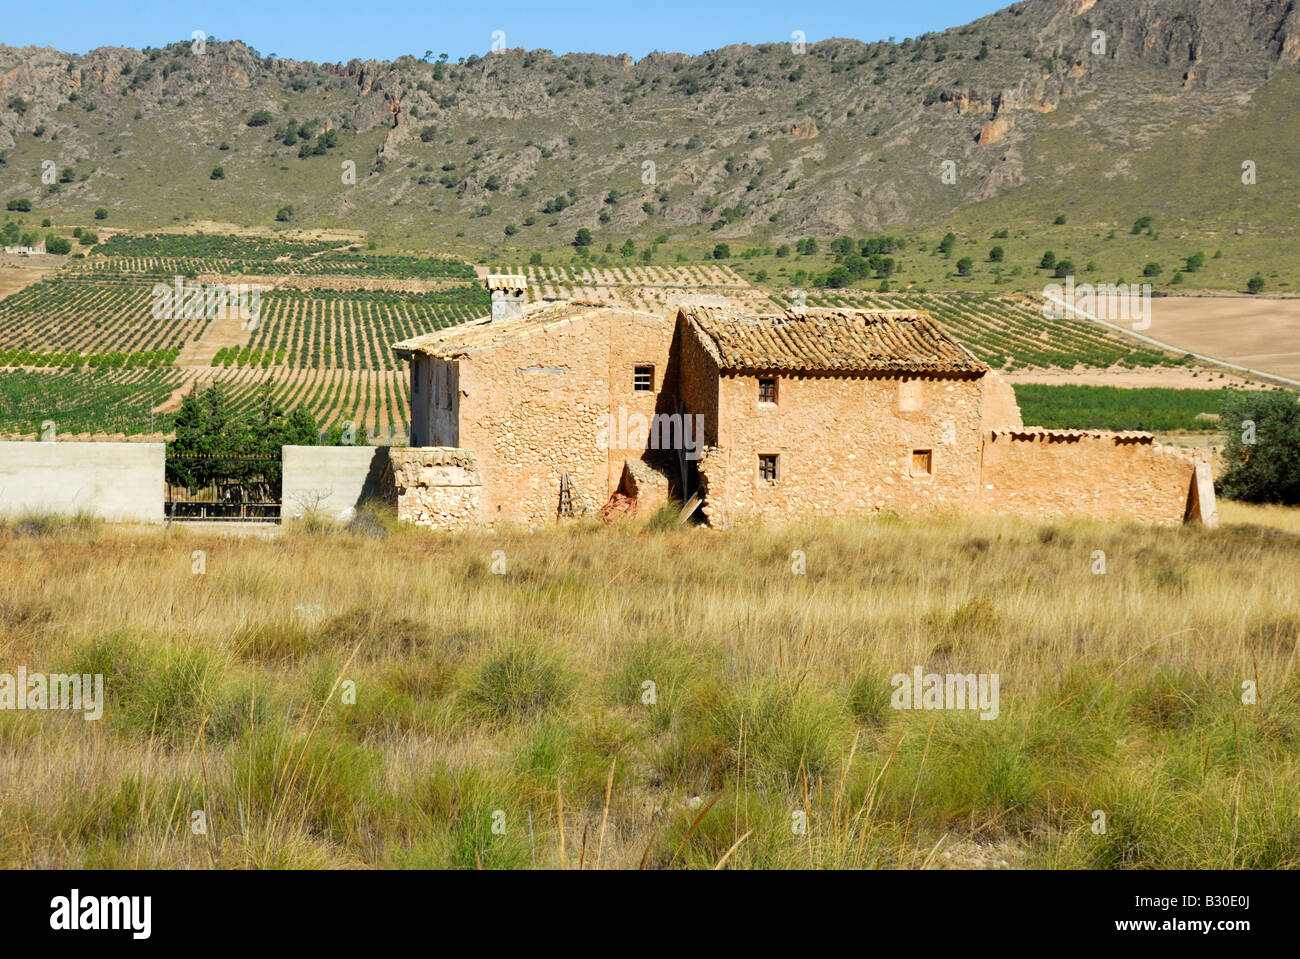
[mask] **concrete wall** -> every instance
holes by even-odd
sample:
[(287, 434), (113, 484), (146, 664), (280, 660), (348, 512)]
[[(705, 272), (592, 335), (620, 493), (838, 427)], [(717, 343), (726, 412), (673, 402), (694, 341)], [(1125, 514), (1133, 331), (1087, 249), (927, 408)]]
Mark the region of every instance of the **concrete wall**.
[(320, 509), (326, 516), (339, 517), (367, 498), (385, 496), (380, 482), (389, 458), (389, 446), (286, 446), (282, 448), (283, 479), (282, 484), (282, 518), (287, 519), (299, 518), (308, 509)]
[(1186, 514), (1193, 477), (1204, 452), (1161, 447), (1150, 434), (1028, 429), (991, 430), (984, 442), (981, 476), (985, 510), (993, 513), (1045, 517), (1081, 516), (1169, 524), (1181, 523)]
[(0, 513), (12, 515), (28, 511), (50, 511), (68, 515), (83, 510), (109, 521), (159, 523), (164, 520), (164, 444), (154, 443), (39, 442), (4, 442), (0, 444)]

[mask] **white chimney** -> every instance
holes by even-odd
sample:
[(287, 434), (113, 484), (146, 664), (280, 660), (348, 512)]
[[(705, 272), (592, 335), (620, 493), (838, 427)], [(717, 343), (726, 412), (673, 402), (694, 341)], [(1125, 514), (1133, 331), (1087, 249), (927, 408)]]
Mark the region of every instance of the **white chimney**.
[(527, 281), (526, 276), (514, 274), (493, 274), (486, 277), (486, 286), (491, 296), (491, 320), (496, 321), (523, 316)]

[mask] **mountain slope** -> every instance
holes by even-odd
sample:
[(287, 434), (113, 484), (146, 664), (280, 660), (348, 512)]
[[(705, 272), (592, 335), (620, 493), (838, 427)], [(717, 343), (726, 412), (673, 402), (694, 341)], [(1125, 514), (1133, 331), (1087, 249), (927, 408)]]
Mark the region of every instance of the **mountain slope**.
[[(1289, 238), (1297, 197), (1294, 156), (1300, 16), (1294, 0), (1026, 0), (968, 25), (896, 44), (827, 40), (796, 53), (789, 43), (730, 47), (697, 56), (655, 53), (643, 58), (507, 50), (456, 64), (419, 62), (324, 64), (267, 59), (242, 43), (209, 41), (201, 54), (182, 42), (161, 50), (97, 49), (82, 57), (43, 48), (0, 48), (0, 200), (28, 199), (34, 215), (87, 224), (95, 207), (108, 209), (108, 226), (147, 227), (204, 220), (269, 226), (280, 207), (293, 205), (293, 225), (370, 229), (389, 242), (435, 247), (456, 242), (524, 249), (567, 243), (582, 226), (604, 241), (635, 237), (782, 240), (805, 235), (864, 234), (906, 224), (984, 223), (1071, 205), (1099, 223), (1130, 219), (1153, 205), (1212, 229), (1234, 229), (1245, 210), (1257, 230)], [(1243, 160), (1257, 163), (1257, 181), (1246, 194), (1239, 187)], [(43, 166), (66, 174), (64, 183), (42, 183)], [(1253, 144), (1223, 130), (1256, 131)], [(345, 160), (355, 164), (355, 184), (345, 183)]]

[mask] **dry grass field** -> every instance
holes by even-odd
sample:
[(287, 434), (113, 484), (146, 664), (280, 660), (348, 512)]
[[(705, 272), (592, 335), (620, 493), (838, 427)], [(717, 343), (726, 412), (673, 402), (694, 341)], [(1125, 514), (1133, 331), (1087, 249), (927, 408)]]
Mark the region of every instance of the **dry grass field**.
[[(347, 529), (307, 520), (269, 537), (196, 529), (136, 530), (41, 517), (10, 520), (0, 534), (0, 670), (103, 673), (107, 700), (99, 722), (66, 712), (0, 711), (0, 867), (324, 867), (605, 868), (820, 867), (1300, 867), (1300, 522), (1295, 511), (1225, 505), (1222, 530), (935, 517), (713, 532), (650, 521), (436, 538), (367, 509)], [(938, 673), (990, 673), (1000, 678), (999, 714), (891, 709), (891, 677), (919, 666)], [(1257, 702), (1242, 703), (1245, 681), (1257, 685)]]

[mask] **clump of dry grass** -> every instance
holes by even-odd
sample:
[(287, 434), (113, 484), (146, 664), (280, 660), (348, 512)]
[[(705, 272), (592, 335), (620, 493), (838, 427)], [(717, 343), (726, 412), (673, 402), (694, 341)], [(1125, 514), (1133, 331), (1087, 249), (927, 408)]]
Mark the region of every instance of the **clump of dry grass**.
[[(273, 538), (90, 527), (50, 537), (0, 530), (0, 669), (102, 671), (107, 684), (104, 720), (86, 723), (77, 714), (0, 712), (0, 866), (205, 866), (716, 867), (911, 867), (980, 860), (970, 849), (1012, 849), (1018, 864), (1101, 868), (1299, 866), (1300, 707), (1300, 539), (1257, 523), (1292, 524), (1291, 514), (1232, 506), (1222, 531), (982, 518), (897, 518), (716, 532), (657, 524), (444, 536), (408, 529), (291, 526)], [(1000, 716), (892, 709), (890, 677), (919, 665), (933, 671), (999, 675)], [(806, 555), (806, 574), (792, 572), (792, 551)], [(196, 836), (189, 823), (201, 810), (208, 830)], [(1106, 573), (1093, 573), (1095, 551), (1105, 552)], [(1095, 811), (1105, 812), (1107, 832), (1093, 832)]]

